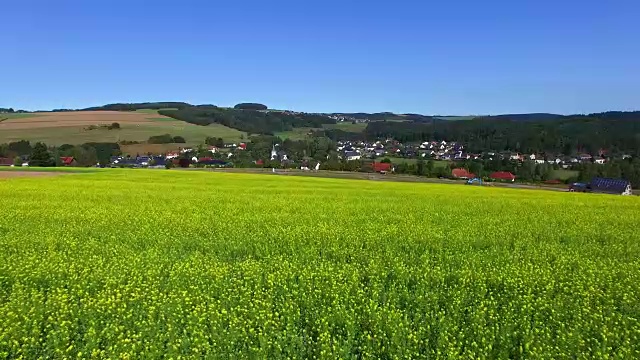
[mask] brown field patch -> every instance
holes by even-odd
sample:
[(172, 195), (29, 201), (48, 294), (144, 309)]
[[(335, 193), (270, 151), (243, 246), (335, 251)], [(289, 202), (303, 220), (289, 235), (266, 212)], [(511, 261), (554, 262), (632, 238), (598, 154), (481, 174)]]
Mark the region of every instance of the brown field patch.
[(20, 129), (82, 126), (108, 124), (115, 122), (125, 125), (147, 124), (156, 122), (160, 120), (153, 120), (150, 118), (161, 119), (167, 119), (168, 122), (174, 120), (160, 115), (135, 112), (97, 111), (80, 111), (78, 112), (40, 113), (36, 113), (34, 117), (8, 119), (0, 122), (0, 130), (11, 130)]
[(53, 176), (57, 176), (67, 174), (63, 172), (48, 172), (28, 171), (0, 171), (0, 179), (6, 178), (27, 177), (32, 177)]

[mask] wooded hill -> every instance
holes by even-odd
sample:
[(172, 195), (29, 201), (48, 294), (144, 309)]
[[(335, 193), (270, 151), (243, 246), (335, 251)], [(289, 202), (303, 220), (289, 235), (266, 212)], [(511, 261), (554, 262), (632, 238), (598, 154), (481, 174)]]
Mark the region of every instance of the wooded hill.
[(475, 152), (508, 150), (529, 153), (572, 154), (578, 152), (597, 154), (601, 148), (611, 152), (640, 156), (640, 112), (607, 112), (584, 115), (561, 115), (544, 113), (512, 114), (479, 117), (468, 120), (449, 121), (436, 117), (417, 114), (371, 113), (347, 113), (315, 114), (286, 111), (264, 110), (266, 105), (251, 103), (238, 104), (235, 108), (224, 108), (213, 105), (193, 105), (182, 102), (154, 102), (150, 103), (111, 104), (83, 109), (90, 110), (134, 111), (144, 109), (156, 109), (162, 115), (198, 125), (220, 124), (253, 134), (271, 135), (296, 128), (311, 128), (320, 129), (325, 124), (334, 124), (336, 117), (341, 116), (359, 120), (368, 120), (367, 126), (363, 132), (350, 132), (338, 129), (315, 130), (314, 136), (327, 137), (333, 140), (371, 140), (393, 138), (404, 143), (434, 140), (456, 141), (465, 144), (467, 150)]

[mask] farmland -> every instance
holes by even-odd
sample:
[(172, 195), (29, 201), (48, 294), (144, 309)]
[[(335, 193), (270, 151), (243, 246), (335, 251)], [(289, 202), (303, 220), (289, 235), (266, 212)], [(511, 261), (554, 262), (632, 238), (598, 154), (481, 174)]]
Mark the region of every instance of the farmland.
[[(176, 120), (158, 115), (157, 110), (143, 110), (135, 112), (94, 111), (18, 114), (1, 114), (0, 118), (9, 117), (0, 123), (0, 143), (22, 140), (45, 142), (49, 145), (78, 144), (93, 142), (145, 141), (151, 136), (168, 133), (174, 136), (181, 136), (186, 139), (188, 145), (202, 144), (207, 136), (216, 137), (221, 137), (227, 141), (236, 141), (247, 135), (240, 131), (218, 124), (214, 124), (207, 126), (200, 126)], [(88, 126), (110, 124), (117, 121), (122, 128), (115, 130), (109, 130), (102, 128), (88, 130)]]
[(635, 230), (640, 218), (640, 198), (460, 186), (186, 171), (112, 169), (63, 176), (0, 178), (0, 314), (0, 358), (202, 358), (483, 358), (638, 358), (640, 354), (640, 242)]

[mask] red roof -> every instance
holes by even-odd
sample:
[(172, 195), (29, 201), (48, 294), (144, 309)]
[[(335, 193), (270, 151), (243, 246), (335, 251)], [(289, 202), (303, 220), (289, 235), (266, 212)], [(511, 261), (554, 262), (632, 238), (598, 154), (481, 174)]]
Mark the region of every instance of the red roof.
[(12, 159), (8, 158), (0, 157), (0, 165), (7, 166), (13, 165), (14, 161)]
[(209, 161), (213, 160), (213, 158), (209, 157), (202, 157), (198, 159), (198, 162)]
[(458, 178), (467, 179), (471, 179), (476, 177), (475, 174), (468, 172), (466, 169), (462, 168), (457, 168), (452, 170), (452, 176)]
[(392, 170), (392, 164), (390, 163), (374, 162), (372, 165), (374, 171), (377, 172), (387, 172)]
[(244, 143), (240, 143), (239, 146), (241, 149), (246, 149), (246, 144)]
[(509, 172), (501, 171), (497, 172), (495, 172), (490, 175), (490, 178), (500, 180), (504, 180), (513, 181), (516, 177), (516, 176)]
[(258, 159), (260, 160), (256, 160), (255, 164), (258, 165), (264, 165), (264, 163), (262, 159)]
[(62, 157), (60, 158), (64, 165), (71, 165), (73, 163), (74, 159), (73, 157)]

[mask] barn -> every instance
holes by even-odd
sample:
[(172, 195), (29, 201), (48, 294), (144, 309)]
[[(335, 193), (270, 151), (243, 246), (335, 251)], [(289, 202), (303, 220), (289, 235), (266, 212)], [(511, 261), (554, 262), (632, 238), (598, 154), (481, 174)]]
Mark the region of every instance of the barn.
[(388, 172), (393, 171), (393, 168), (391, 163), (374, 162), (372, 165), (372, 167), (374, 172), (384, 173)]
[(476, 175), (472, 173), (470, 173), (467, 169), (461, 168), (457, 168), (452, 170), (452, 176), (453, 178), (466, 179), (472, 179), (476, 177)]
[(489, 177), (494, 180), (511, 182), (515, 181), (516, 176), (513, 174), (509, 172), (501, 171), (491, 173)]
[(632, 195), (632, 189), (631, 185), (629, 181), (623, 179), (601, 178), (595, 178), (591, 179), (590, 188), (591, 192), (598, 193), (612, 194), (623, 195)]

